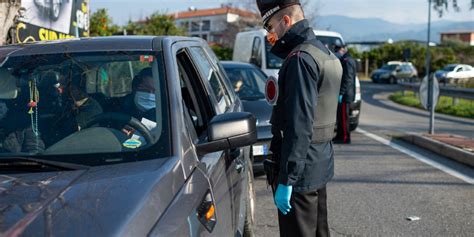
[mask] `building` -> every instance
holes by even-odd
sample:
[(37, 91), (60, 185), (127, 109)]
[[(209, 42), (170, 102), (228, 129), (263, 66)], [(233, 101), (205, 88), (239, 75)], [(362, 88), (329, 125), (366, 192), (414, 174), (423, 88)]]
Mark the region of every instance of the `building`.
[(458, 41), (462, 42), (471, 46), (474, 46), (474, 30), (459, 30), (455, 31), (445, 32), (441, 33), (441, 43), (444, 43), (450, 41)]
[(180, 12), (173, 14), (177, 26), (185, 29), (189, 36), (200, 37), (212, 44), (217, 44), (232, 47), (235, 39), (235, 34), (243, 29), (256, 26), (259, 22), (259, 15), (253, 12), (237, 8), (222, 6), (221, 8), (207, 9), (199, 10), (191, 7), (188, 11)]

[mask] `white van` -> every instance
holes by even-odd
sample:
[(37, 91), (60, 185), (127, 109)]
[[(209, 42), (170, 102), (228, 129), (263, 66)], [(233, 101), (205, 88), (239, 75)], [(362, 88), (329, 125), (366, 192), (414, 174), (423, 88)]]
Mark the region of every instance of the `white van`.
[[(241, 32), (237, 34), (234, 46), (233, 55), (233, 61), (252, 63), (258, 67), (269, 76), (273, 76), (277, 78), (280, 67), (282, 66), (283, 60), (270, 52), (271, 46), (266, 38), (266, 31), (263, 29), (259, 30)], [(342, 35), (337, 32), (314, 30), (316, 37), (324, 44), (329, 47), (333, 47), (336, 43), (344, 45), (344, 41)], [(356, 90), (355, 101), (351, 105), (351, 119), (351, 131), (357, 127), (360, 110), (361, 98), (359, 79), (356, 76)]]
[[(262, 30), (256, 30), (238, 33), (235, 41), (233, 55), (233, 61), (237, 61), (251, 63), (262, 69), (268, 76), (274, 76), (278, 79), (278, 72), (282, 64), (283, 60), (270, 52), (271, 46), (266, 38), (266, 32), (263, 28)], [(327, 46), (331, 46), (338, 42), (343, 44), (344, 42), (342, 36), (336, 32), (315, 30), (314, 32), (320, 41)]]

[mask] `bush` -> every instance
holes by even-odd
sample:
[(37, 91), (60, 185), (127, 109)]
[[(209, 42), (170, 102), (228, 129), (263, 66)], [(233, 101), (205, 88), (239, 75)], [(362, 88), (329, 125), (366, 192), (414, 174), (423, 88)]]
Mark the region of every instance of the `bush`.
[[(449, 115), (474, 119), (474, 105), (473, 101), (469, 100), (459, 99), (457, 104), (453, 106), (453, 98), (444, 96), (440, 96), (438, 103), (435, 109), (436, 112)], [(400, 104), (418, 108), (424, 109), (418, 97), (416, 97), (415, 93), (411, 91), (405, 91), (405, 97), (402, 92), (397, 92), (388, 97), (393, 101)]]
[(218, 59), (223, 61), (226, 60), (232, 60), (233, 53), (233, 49), (231, 48), (224, 47), (218, 46), (211, 46), (211, 48), (214, 52), (218, 58)]
[[(415, 67), (418, 71), (419, 77), (423, 77), (425, 73), (426, 45), (415, 42), (406, 41), (403, 41), (391, 44), (385, 43), (379, 47), (367, 52), (359, 53), (354, 49), (350, 49), (350, 53), (357, 58), (361, 58), (363, 64), (368, 57), (369, 61), (369, 72), (381, 67), (384, 64), (390, 61), (399, 61), (403, 60), (403, 51), (406, 49), (410, 49), (411, 53), (410, 62), (412, 62)], [(444, 45), (440, 45), (435, 47), (430, 47), (431, 59), (430, 71), (433, 72), (442, 68), (449, 64), (456, 63), (460, 63), (474, 65), (474, 47), (468, 45), (451, 42)]]

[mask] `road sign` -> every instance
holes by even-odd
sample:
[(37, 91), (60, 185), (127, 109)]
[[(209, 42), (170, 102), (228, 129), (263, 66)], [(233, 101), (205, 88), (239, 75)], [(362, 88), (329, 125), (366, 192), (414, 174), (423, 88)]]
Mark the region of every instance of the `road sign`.
[(266, 99), (269, 104), (273, 106), (277, 104), (276, 103), (278, 98), (278, 83), (276, 78), (272, 76), (269, 76), (266, 82), (265, 89), (265, 93)]
[[(420, 99), (421, 103), (425, 109), (429, 110), (430, 109), (429, 102), (429, 82), (426, 76), (425, 76), (420, 86), (419, 92), (420, 96)], [(433, 94), (434, 92), (433, 101), (433, 105), (435, 106), (437, 105), (440, 92), (439, 88), (439, 84), (437, 80), (432, 77), (433, 87)]]

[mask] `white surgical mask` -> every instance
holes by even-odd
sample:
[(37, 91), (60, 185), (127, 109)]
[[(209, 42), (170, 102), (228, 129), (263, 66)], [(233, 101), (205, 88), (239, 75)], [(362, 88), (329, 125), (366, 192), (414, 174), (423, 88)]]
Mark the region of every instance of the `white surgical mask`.
[(155, 94), (146, 92), (137, 91), (135, 94), (134, 100), (135, 104), (137, 107), (141, 112), (145, 112), (156, 107), (156, 105)]

